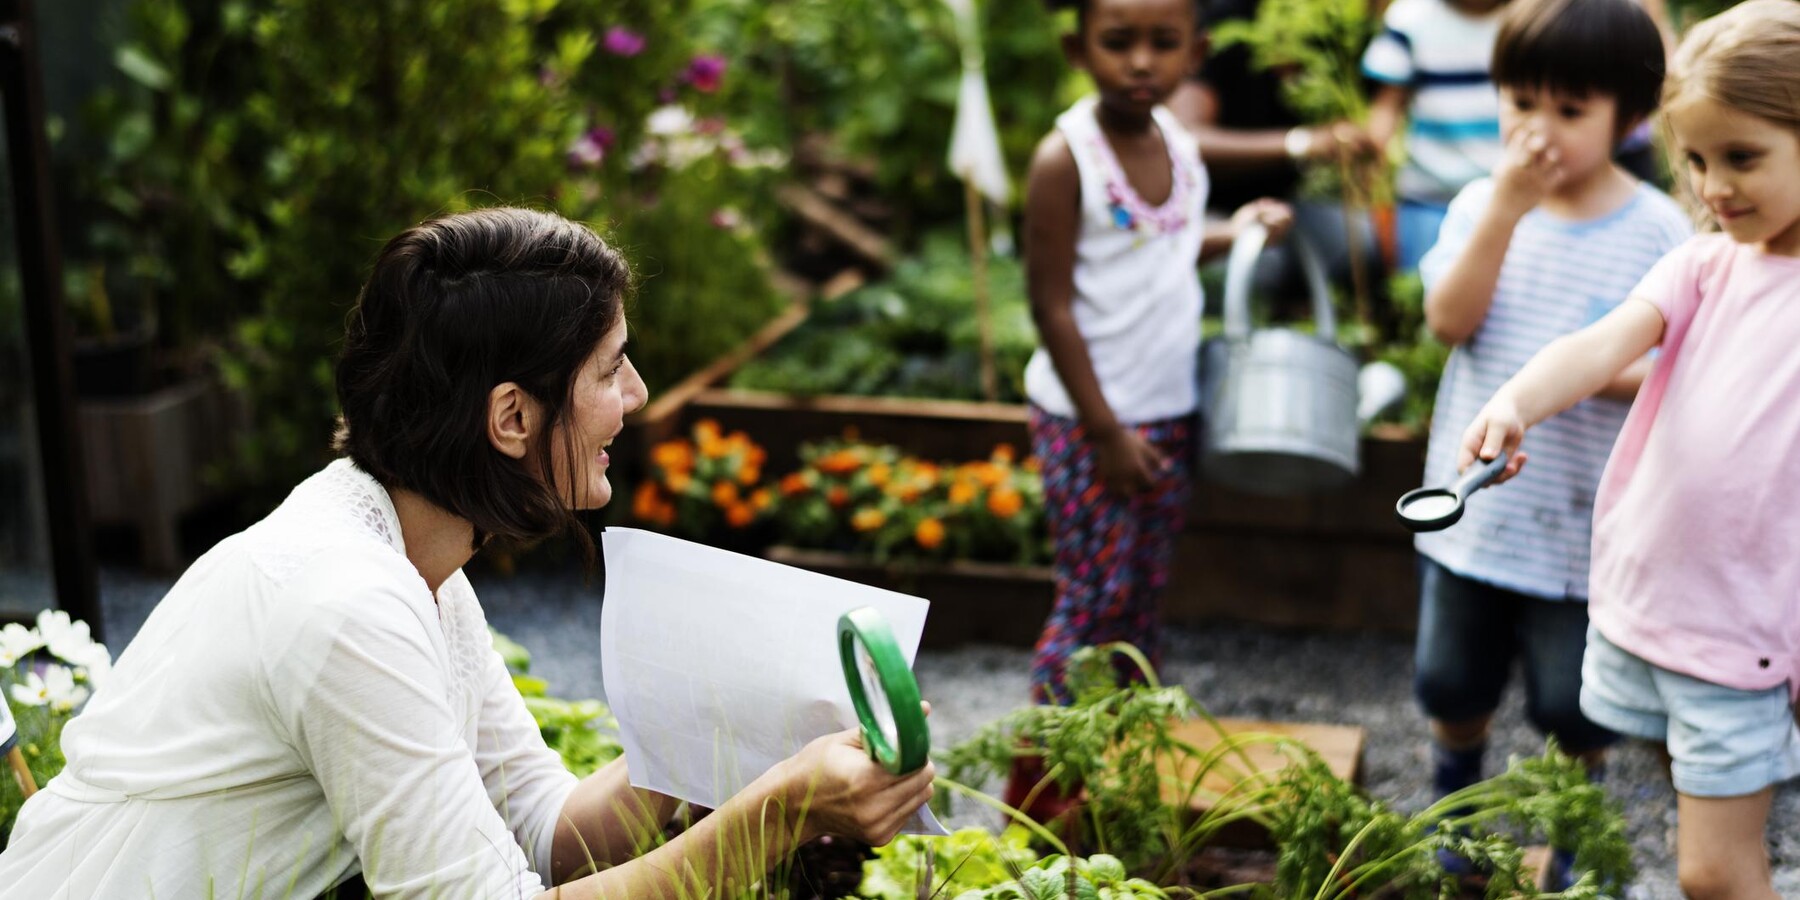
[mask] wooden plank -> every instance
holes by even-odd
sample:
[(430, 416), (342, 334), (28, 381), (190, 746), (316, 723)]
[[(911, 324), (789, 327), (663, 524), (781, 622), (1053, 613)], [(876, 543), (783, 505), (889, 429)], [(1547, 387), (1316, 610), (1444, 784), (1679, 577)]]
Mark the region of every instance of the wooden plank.
[[(1198, 788), (1191, 793), (1187, 790), (1198, 774), (1199, 760), (1190, 756), (1159, 761), (1159, 769), (1165, 777), (1164, 796), (1166, 803), (1186, 805), (1199, 814), (1209, 811), (1219, 798), (1240, 784), (1244, 775), (1255, 773), (1275, 774), (1290, 765), (1293, 759), (1271, 742), (1257, 742), (1245, 746), (1241, 755), (1234, 752), (1200, 778)], [(1365, 730), (1358, 726), (1266, 721), (1236, 718), (1218, 719), (1226, 735), (1267, 734), (1301, 743), (1320, 755), (1334, 775), (1359, 785), (1362, 775), (1362, 756), (1367, 736)], [(1203, 719), (1176, 722), (1171, 735), (1204, 753), (1221, 743), (1221, 732)]]
[(823, 230), (870, 263), (882, 269), (891, 268), (896, 259), (896, 253), (886, 238), (811, 189), (799, 184), (789, 183), (777, 188), (777, 200), (808, 223)]
[(843, 270), (825, 282), (819, 289), (819, 299), (826, 302), (833, 301), (858, 289), (867, 283), (866, 276), (857, 268), (851, 267)]
[(632, 418), (632, 424), (647, 427), (669, 420), (691, 401), (708, 389), (710, 385), (729, 374), (770, 347), (806, 320), (810, 307), (806, 302), (795, 302), (740, 345), (662, 393)]
[(1016, 404), (896, 397), (868, 397), (844, 395), (797, 396), (781, 393), (735, 389), (711, 388), (698, 393), (694, 402), (712, 405), (727, 405), (749, 409), (774, 410), (801, 410), (853, 416), (859, 415), (1026, 424), (1029, 416), (1026, 406)]

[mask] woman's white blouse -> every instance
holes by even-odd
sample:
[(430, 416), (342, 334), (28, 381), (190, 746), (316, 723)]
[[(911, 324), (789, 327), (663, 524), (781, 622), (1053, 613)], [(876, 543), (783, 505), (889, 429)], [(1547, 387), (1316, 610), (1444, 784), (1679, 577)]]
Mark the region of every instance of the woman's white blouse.
[(384, 488), (345, 459), (303, 482), (267, 519), (219, 544), (183, 575), (120, 657), (108, 681), (63, 733), (68, 768), (24, 806), (0, 864), (0, 898), (313, 897), (358, 871), (378, 897), (520, 898), (542, 890), (556, 822), (575, 781), (543, 740), (494, 649), (475, 593), (460, 570), (440, 587), (436, 600), (406, 557), (397, 516)]

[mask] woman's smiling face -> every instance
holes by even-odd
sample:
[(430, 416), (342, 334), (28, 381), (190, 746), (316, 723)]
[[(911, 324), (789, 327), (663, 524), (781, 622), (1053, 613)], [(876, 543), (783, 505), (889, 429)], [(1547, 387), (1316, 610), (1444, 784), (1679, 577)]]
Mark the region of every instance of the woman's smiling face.
[(647, 388), (626, 354), (627, 330), (622, 318), (606, 335), (575, 376), (564, 420), (550, 434), (555, 487), (572, 509), (585, 510), (606, 506), (613, 494), (607, 475), (610, 462), (606, 449), (623, 429), (624, 416), (641, 408), (647, 400)]

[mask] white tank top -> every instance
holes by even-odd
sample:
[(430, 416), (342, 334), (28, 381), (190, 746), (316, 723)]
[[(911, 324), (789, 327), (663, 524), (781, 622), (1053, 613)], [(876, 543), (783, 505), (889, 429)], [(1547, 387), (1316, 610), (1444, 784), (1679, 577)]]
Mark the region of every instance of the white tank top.
[[(1069, 145), (1079, 173), (1081, 208), (1073, 274), (1073, 314), (1106, 401), (1121, 423), (1136, 424), (1187, 415), (1198, 407), (1197, 362), (1203, 299), (1197, 271), (1209, 181), (1195, 142), (1164, 107), (1154, 109), (1153, 119), (1170, 153), (1174, 187), (1162, 207), (1148, 207), (1130, 186), (1095, 117), (1097, 100), (1090, 95), (1059, 116), (1057, 126)], [(1053, 414), (1073, 419), (1078, 414), (1045, 349), (1039, 347), (1026, 366), (1025, 387), (1029, 400)]]

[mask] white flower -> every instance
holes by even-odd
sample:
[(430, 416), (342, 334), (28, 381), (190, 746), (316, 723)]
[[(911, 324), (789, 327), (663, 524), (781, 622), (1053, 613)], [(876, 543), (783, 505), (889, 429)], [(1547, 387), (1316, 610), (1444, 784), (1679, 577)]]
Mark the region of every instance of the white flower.
[(27, 671), (24, 683), (12, 685), (10, 690), (14, 700), (23, 705), (33, 707), (40, 707), (46, 705), (50, 699), (48, 687), (43, 679), (34, 671)]
[(109, 652), (103, 643), (94, 642), (90, 644), (82, 659), (68, 661), (74, 664), (74, 675), (77, 681), (89, 684), (96, 690), (101, 687), (112, 668), (112, 660)]
[[(85, 665), (97, 645), (91, 638), (90, 628), (85, 621), (71, 620), (67, 612), (59, 610), (47, 610), (40, 613), (38, 619), (38, 629), (42, 636), (44, 646), (54, 655), (65, 662), (76, 665)], [(102, 646), (100, 652), (105, 652)]]
[(37, 631), (12, 622), (0, 629), (0, 669), (9, 668), (45, 644)]
[(46, 668), (43, 682), (45, 695), (54, 711), (63, 713), (70, 712), (86, 700), (91, 693), (89, 688), (76, 684), (73, 671), (65, 666), (51, 665)]
[(88, 623), (71, 619), (67, 612), (59, 610), (45, 610), (38, 615), (38, 628), (45, 646), (53, 655), (68, 662), (73, 662), (83, 657), (93, 643)]
[(660, 107), (652, 112), (646, 121), (646, 130), (648, 134), (664, 137), (684, 135), (692, 131), (694, 127), (694, 120), (692, 114), (682, 106), (671, 104)]

